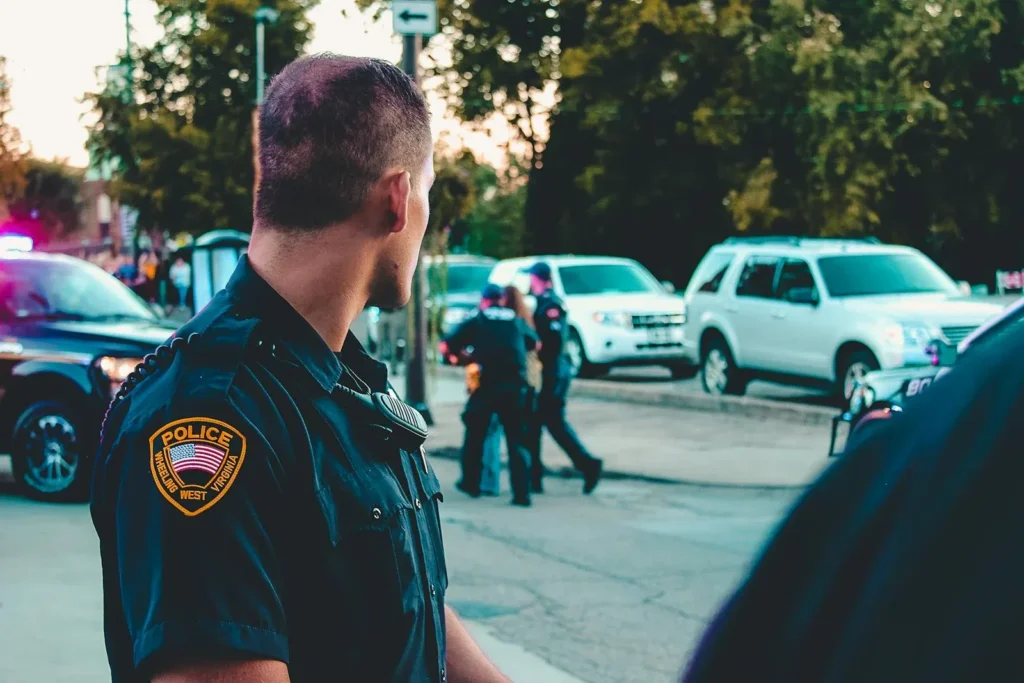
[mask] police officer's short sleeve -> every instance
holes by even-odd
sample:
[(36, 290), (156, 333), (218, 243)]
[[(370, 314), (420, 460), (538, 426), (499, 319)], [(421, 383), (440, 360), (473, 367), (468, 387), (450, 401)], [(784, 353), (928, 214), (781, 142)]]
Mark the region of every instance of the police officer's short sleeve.
[(288, 661), (288, 641), (281, 594), (282, 576), (274, 524), (281, 524), (284, 512), (285, 460), (259, 430), (225, 399), (191, 405), (187, 410), (175, 409), (125, 425), (111, 452), (121, 465), (116, 500), (112, 501), (121, 595), (136, 666), (148, 669), (199, 660), (242, 657)]

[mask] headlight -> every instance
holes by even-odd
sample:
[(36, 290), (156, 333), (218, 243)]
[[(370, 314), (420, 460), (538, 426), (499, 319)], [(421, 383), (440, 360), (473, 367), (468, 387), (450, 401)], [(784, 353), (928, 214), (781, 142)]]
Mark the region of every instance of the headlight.
[(883, 336), (890, 347), (900, 347), (924, 349), (931, 341), (942, 337), (942, 332), (938, 328), (920, 323), (901, 323), (886, 326), (883, 332)]
[(598, 312), (593, 315), (594, 321), (600, 324), (622, 327), (632, 327), (632, 318), (629, 314), (621, 312)]
[(124, 358), (105, 356), (97, 359), (96, 364), (104, 376), (110, 383), (110, 391), (113, 396), (123, 383), (141, 361), (141, 358)]

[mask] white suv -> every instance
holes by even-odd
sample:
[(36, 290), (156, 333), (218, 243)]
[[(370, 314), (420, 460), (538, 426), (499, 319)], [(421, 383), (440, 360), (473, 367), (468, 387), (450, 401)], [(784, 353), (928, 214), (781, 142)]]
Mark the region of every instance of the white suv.
[(830, 388), (848, 398), (855, 382), (870, 371), (930, 363), (925, 348), (937, 338), (955, 345), (1003, 308), (999, 305), (965, 297), (951, 278), (926, 256), (914, 248), (881, 244), (876, 240), (765, 238), (731, 238), (711, 249), (698, 266), (684, 294), (688, 316), (684, 343), (687, 356), (700, 366), (703, 389), (712, 394), (742, 394), (751, 378)]
[[(582, 377), (601, 375), (614, 366), (663, 366), (671, 370), (674, 377), (693, 376), (696, 370), (683, 354), (684, 305), (680, 296), (673, 294), (670, 284), (660, 282), (636, 261), (622, 258), (573, 256), (536, 256), (500, 261), (491, 273), (489, 281), (502, 286), (513, 285), (529, 295), (529, 268), (540, 260), (551, 266), (554, 291), (564, 302), (570, 326), (566, 352), (574, 371)], [(528, 302), (533, 305), (533, 297), (527, 296)]]

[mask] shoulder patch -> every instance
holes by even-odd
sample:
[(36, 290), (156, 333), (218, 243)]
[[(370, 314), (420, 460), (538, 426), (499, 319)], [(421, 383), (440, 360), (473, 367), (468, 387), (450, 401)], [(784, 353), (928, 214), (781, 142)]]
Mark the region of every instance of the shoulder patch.
[(153, 433), (149, 440), (150, 450), (150, 468), (156, 487), (169, 503), (186, 516), (194, 517), (209, 509), (222, 499), (233, 484), (244, 461), (246, 450), (246, 438), (240, 431), (226, 423), (207, 417), (192, 417), (168, 423)]
[(559, 308), (555, 306), (551, 306), (553, 307), (548, 308), (546, 312), (547, 317), (552, 319), (556, 319), (561, 316), (561, 312)]

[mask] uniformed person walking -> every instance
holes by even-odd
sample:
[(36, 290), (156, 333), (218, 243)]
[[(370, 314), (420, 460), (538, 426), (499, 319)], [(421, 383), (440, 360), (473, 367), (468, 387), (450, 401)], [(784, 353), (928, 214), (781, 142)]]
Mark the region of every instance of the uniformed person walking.
[(531, 483), (533, 492), (541, 492), (544, 469), (540, 456), (540, 440), (544, 426), (567, 455), (576, 469), (582, 473), (584, 480), (583, 493), (591, 493), (599, 482), (603, 462), (589, 453), (567, 421), (565, 413), (567, 396), (572, 378), (571, 368), (563, 352), (568, 331), (567, 315), (562, 302), (554, 292), (550, 266), (544, 262), (537, 262), (530, 268), (530, 288), (536, 299), (534, 314), (534, 326), (541, 341), (541, 348), (538, 354), (542, 364), (542, 387), (538, 396), (531, 441), (533, 460), (531, 466)]
[(406, 75), (385, 61), (327, 55), (301, 59), (286, 67), (269, 87), (259, 126), (260, 180), (248, 259), (243, 257), (225, 290), (126, 381), (105, 420), (93, 486), (92, 514), (102, 556), (107, 652), (114, 682), (301, 682), (507, 681), (478, 649), (445, 603), (447, 580), (438, 506), (442, 498), (439, 481), (420, 447), (426, 433), (422, 418), (390, 393), (385, 367), (371, 359), (347, 329), (366, 304), (389, 308), (406, 304), (428, 216), (428, 191), (433, 180), (431, 131), (424, 97)]
[(443, 343), (445, 353), (457, 355), (471, 346), (473, 359), (480, 367), (479, 387), (469, 396), (463, 416), (466, 431), (462, 455), (463, 477), (457, 486), (472, 497), (480, 496), (484, 449), (493, 416), (497, 415), (505, 432), (509, 463), (510, 482), (513, 494), (513, 505), (530, 506), (530, 454), (523, 442), (524, 424), (528, 389), (527, 376), (527, 353), (538, 346), (538, 337), (515, 312), (504, 305), (504, 292), (498, 285), (489, 284), (484, 287), (480, 309), (457, 328)]
[(733, 683), (740, 680), (773, 683), (970, 683), (1024, 680), (1021, 634), (1024, 615), (1024, 496), (1020, 495), (1024, 476), (1024, 330), (1018, 326), (962, 355), (954, 368), (890, 418), (874, 421), (870, 431), (855, 433), (842, 457), (806, 492), (781, 525), (748, 576), (711, 624), (684, 677), (685, 683)]

